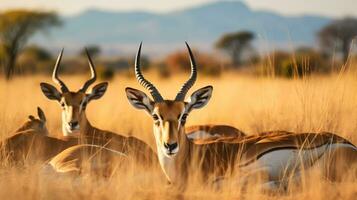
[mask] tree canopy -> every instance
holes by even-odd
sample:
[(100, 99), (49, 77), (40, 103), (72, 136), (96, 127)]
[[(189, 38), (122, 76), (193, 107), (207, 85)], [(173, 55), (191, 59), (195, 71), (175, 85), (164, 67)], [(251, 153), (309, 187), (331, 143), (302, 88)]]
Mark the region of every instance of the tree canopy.
[(345, 19), (336, 20), (327, 25), (321, 29), (318, 33), (319, 42), (321, 47), (321, 51), (326, 55), (330, 55), (334, 53), (334, 50), (342, 54), (345, 63), (347, 60), (352, 40), (357, 36), (357, 19), (351, 18), (343, 18)]
[(226, 51), (231, 54), (232, 59), (232, 63), (235, 65), (239, 65), (241, 64), (242, 56), (243, 51), (251, 47), (251, 42), (254, 38), (254, 34), (252, 32), (248, 31), (239, 31), (241, 32), (230, 33), (223, 35), (216, 43), (216, 48), (222, 49)]
[(46, 30), (46, 28), (53, 26), (57, 26), (61, 24), (61, 21), (55, 13), (51, 12), (30, 11), (26, 10), (13, 10), (0, 13), (0, 42), (2, 46), (3, 51), (5, 55), (4, 61), (5, 65), (6, 77), (8, 79), (12, 76), (16, 64), (16, 60), (20, 51), (21, 51), (31, 36), (32, 36), (37, 32)]
[(95, 57), (99, 55), (101, 52), (101, 48), (99, 46), (93, 45), (91, 45), (81, 50), (79, 53), (80, 56), (87, 58), (86, 50), (87, 52), (88, 50), (88, 54), (89, 53), (91, 57)]

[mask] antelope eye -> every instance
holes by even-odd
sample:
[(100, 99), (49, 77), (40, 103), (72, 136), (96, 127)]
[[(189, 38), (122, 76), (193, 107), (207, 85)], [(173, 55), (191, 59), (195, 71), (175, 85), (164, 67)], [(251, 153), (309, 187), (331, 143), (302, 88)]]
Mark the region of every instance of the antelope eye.
[(155, 121), (158, 120), (159, 120), (159, 119), (158, 115), (154, 114), (152, 116)]
[(82, 104), (82, 107), (85, 108), (87, 104), (87, 102), (85, 100)]
[(181, 117), (180, 123), (182, 124), (180, 125), (185, 125), (187, 116), (189, 116), (187, 114), (183, 114)]

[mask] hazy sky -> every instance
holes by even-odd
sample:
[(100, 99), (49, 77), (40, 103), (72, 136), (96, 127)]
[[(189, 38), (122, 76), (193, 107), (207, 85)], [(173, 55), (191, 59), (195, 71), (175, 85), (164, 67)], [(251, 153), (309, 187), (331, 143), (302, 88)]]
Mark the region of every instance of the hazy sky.
[[(62, 14), (69, 15), (75, 14), (84, 10), (91, 8), (98, 8), (108, 10), (143, 10), (157, 12), (166, 12), (202, 4), (207, 2), (220, 1), (218, 0), (59, 0), (55, 1), (51, 0), (0, 0), (0, 10), (5, 10), (11, 8), (31, 8), (56, 10)], [(357, 0), (241, 0), (246, 2), (252, 9), (258, 9), (271, 10), (283, 14), (290, 15), (311, 14), (315, 14), (329, 16), (340, 17), (348, 15), (351, 16), (357, 16)]]

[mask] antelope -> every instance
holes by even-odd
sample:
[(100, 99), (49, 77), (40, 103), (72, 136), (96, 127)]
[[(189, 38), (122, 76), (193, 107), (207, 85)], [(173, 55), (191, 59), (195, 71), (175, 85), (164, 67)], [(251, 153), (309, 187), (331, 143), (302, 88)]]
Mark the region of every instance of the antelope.
[(15, 131), (15, 134), (26, 131), (33, 131), (39, 133), (37, 134), (47, 135), (49, 134), (46, 125), (46, 117), (43, 111), (40, 107), (37, 107), (37, 112), (38, 118), (34, 117), (33, 115), (29, 115), (28, 118), (28, 120), (19, 128)]
[(70, 139), (66, 140), (63, 140), (51, 137), (48, 136), (48, 131), (46, 125), (46, 118), (44, 113), (38, 106), (37, 110), (39, 118), (35, 118), (33, 115), (29, 115), (29, 120), (24, 123), (20, 128), (15, 131), (14, 135), (2, 141), (0, 145), (2, 150), (1, 155), (1, 160), (7, 164), (13, 165), (14, 164), (30, 164), (34, 162), (44, 162), (68, 147), (76, 144), (77, 140)]
[(62, 130), (64, 137), (76, 137), (80, 139), (81, 144), (91, 144), (101, 146), (120, 152), (124, 153), (135, 158), (139, 161), (150, 164), (154, 163), (153, 159), (156, 159), (156, 155), (146, 143), (135, 137), (130, 136), (128, 137), (107, 131), (99, 129), (91, 125), (86, 116), (86, 106), (93, 100), (100, 99), (105, 93), (107, 89), (108, 83), (104, 82), (98, 84), (93, 87), (91, 92), (87, 93), (88, 87), (95, 82), (97, 77), (96, 73), (95, 66), (88, 52), (86, 50), (89, 66), (91, 73), (91, 78), (85, 82), (83, 86), (77, 91), (70, 91), (63, 81), (59, 78), (58, 73), (59, 66), (63, 55), (63, 48), (58, 57), (52, 75), (52, 80), (61, 87), (59, 92), (52, 84), (44, 83), (40, 83), (41, 89), (43, 93), (48, 99), (57, 101), (62, 109)]
[(162, 169), (168, 181), (175, 185), (186, 185), (194, 172), (189, 170), (194, 169), (200, 172), (202, 181), (207, 180), (209, 176), (216, 180), (222, 177), (232, 177), (235, 172), (244, 174), (255, 173), (262, 173), (268, 186), (280, 182), (287, 172), (298, 176), (298, 170), (293, 170), (294, 166), (309, 168), (315, 166), (320, 167), (328, 179), (335, 180), (339, 177), (357, 162), (357, 148), (347, 140), (332, 133), (295, 133), (283, 132), (269, 133), (252, 136), (248, 136), (229, 141), (203, 142), (196, 144), (191, 141), (185, 133), (185, 124), (190, 112), (195, 109), (199, 109), (205, 106), (211, 98), (213, 87), (207, 86), (193, 92), (187, 102), (185, 97), (190, 88), (194, 85), (197, 77), (197, 68), (192, 51), (186, 42), (191, 65), (191, 74), (189, 78), (183, 85), (174, 100), (167, 100), (163, 98), (155, 86), (143, 76), (141, 71), (140, 58), (142, 42), (138, 50), (135, 62), (135, 74), (138, 81), (151, 95), (153, 100), (143, 92), (134, 88), (126, 87), (126, 95), (131, 105), (136, 108), (144, 110), (153, 118), (153, 131), (157, 149), (157, 155)]

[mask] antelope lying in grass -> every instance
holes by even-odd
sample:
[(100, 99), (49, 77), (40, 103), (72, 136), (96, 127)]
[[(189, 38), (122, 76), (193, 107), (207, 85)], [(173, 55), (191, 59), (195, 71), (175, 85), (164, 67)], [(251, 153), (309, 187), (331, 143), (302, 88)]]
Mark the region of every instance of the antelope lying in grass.
[(46, 117), (43, 111), (40, 107), (37, 107), (37, 112), (38, 118), (34, 117), (33, 115), (29, 115), (28, 118), (28, 120), (19, 128), (15, 131), (15, 135), (16, 134), (23, 132), (28, 132), (30, 131), (35, 132), (42, 135), (48, 135), (48, 131), (46, 125)]
[(247, 136), (244, 140), (240, 139), (223, 142), (204, 143), (195, 144), (189, 140), (185, 132), (185, 123), (189, 114), (192, 110), (204, 107), (211, 98), (213, 87), (209, 85), (193, 92), (188, 102), (184, 101), (186, 94), (196, 81), (197, 70), (193, 55), (186, 42), (191, 62), (191, 75), (189, 79), (182, 87), (174, 100), (164, 100), (154, 85), (144, 78), (140, 69), (140, 63), (141, 43), (138, 51), (135, 66), (135, 73), (139, 83), (151, 92), (153, 100), (143, 92), (132, 88), (125, 88), (130, 103), (136, 108), (145, 110), (154, 120), (153, 128), (157, 149), (158, 158), (162, 169), (169, 182), (179, 185), (185, 185), (193, 173), (193, 169), (200, 172), (203, 181), (210, 177), (217, 178), (232, 175), (237, 172), (265, 174), (265, 182), (269, 185), (279, 182), (287, 174), (297, 175), (300, 169), (304, 167), (308, 169), (313, 166), (319, 166), (328, 178), (332, 179), (341, 178), (344, 173), (357, 162), (357, 148), (347, 140), (330, 133), (293, 133), (283, 132), (264, 134), (256, 136)]
[[(141, 163), (152, 162), (150, 159), (157, 158), (155, 154), (151, 151), (150, 147), (140, 140), (134, 137), (126, 137), (105, 131), (100, 130), (92, 126), (86, 117), (85, 110), (87, 105), (91, 100), (98, 99), (104, 95), (107, 87), (107, 83), (101, 83), (93, 87), (91, 94), (86, 94), (87, 89), (96, 79), (96, 73), (94, 65), (89, 55), (87, 53), (90, 68), (92, 73), (92, 78), (86, 82), (84, 86), (77, 92), (70, 92), (65, 84), (59, 78), (57, 74), (63, 51), (61, 52), (56, 63), (53, 74), (53, 79), (61, 88), (61, 93), (54, 87), (45, 83), (41, 83), (41, 87), (43, 92), (49, 99), (53, 99), (58, 101), (62, 107), (62, 128), (64, 137), (79, 137), (87, 144), (95, 144), (90, 146), (86, 145), (79, 145), (66, 150), (62, 152), (52, 159), (49, 163), (55, 171), (68, 173), (82, 171), (83, 166), (82, 163), (86, 160), (92, 165), (100, 159), (88, 159), (88, 155), (92, 155), (94, 152), (93, 158), (97, 157), (97, 152), (102, 152), (98, 155), (105, 155), (104, 158), (110, 158), (115, 161), (117, 154), (119, 159), (121, 158), (120, 154), (124, 154), (131, 155), (138, 159)], [(214, 125), (208, 125), (204, 126), (197, 126), (187, 127), (191, 140), (197, 142), (237, 138), (245, 135), (238, 130), (230, 126)], [(89, 148), (92, 153), (77, 153), (80, 152), (86, 152)], [(107, 167), (102, 163), (99, 165), (106, 169)], [(65, 163), (71, 163), (69, 166)]]
[(73, 145), (77, 144), (77, 140), (70, 139), (66, 141), (51, 137), (48, 136), (48, 131), (46, 125), (46, 118), (44, 113), (38, 106), (38, 119), (31, 115), (29, 116), (29, 120), (24, 123), (19, 129), (17, 129), (13, 136), (10, 137), (1, 142), (1, 160), (4, 165), (23, 164), (30, 164), (34, 162), (43, 162), (47, 160), (60, 152), (65, 149)]
[(70, 91), (63, 81), (58, 76), (58, 71), (63, 53), (62, 49), (57, 59), (54, 69), (52, 78), (54, 82), (60, 86), (61, 90), (60, 92), (52, 85), (45, 83), (40, 84), (42, 91), (47, 98), (51, 100), (56, 100), (62, 108), (62, 132), (65, 137), (78, 137), (81, 144), (91, 144), (103, 147), (127, 154), (130, 158), (131, 156), (141, 163), (146, 163), (149, 165), (154, 164), (156, 160), (156, 155), (146, 143), (135, 137), (131, 136), (127, 137), (114, 133), (96, 128), (87, 120), (86, 111), (87, 104), (93, 100), (100, 99), (105, 94), (108, 84), (106, 81), (98, 84), (93, 87), (91, 92), (87, 94), (88, 87), (95, 82), (97, 77), (94, 65), (90, 56), (87, 52), (89, 66), (91, 71), (91, 78), (77, 91)]
[[(48, 166), (53, 171), (69, 175), (94, 174), (101, 176), (107, 177), (113, 174), (114, 170), (118, 167), (123, 166), (130, 166), (131, 162), (130, 158), (123, 153), (102, 146), (92, 145), (75, 145), (65, 150), (54, 157), (48, 162)], [(193, 143), (199, 144), (203, 142), (212, 143), (218, 141), (223, 141), (240, 140), (242, 137), (242, 133), (238, 130), (230, 126), (218, 125), (203, 125), (201, 126), (192, 126), (185, 129), (189, 132), (187, 135)]]

